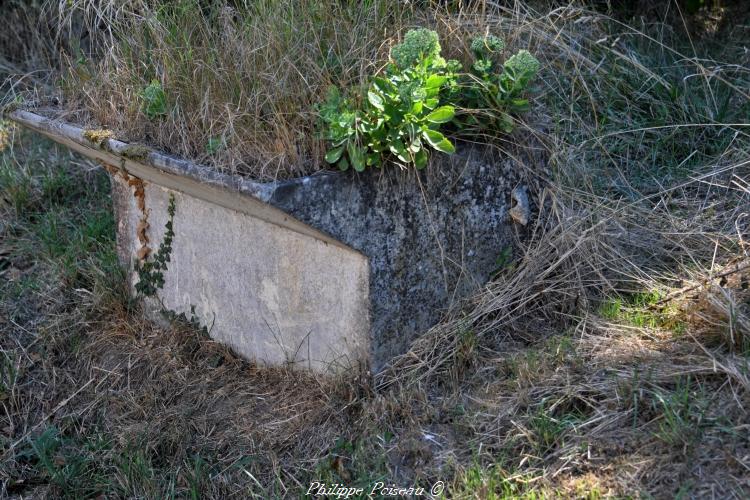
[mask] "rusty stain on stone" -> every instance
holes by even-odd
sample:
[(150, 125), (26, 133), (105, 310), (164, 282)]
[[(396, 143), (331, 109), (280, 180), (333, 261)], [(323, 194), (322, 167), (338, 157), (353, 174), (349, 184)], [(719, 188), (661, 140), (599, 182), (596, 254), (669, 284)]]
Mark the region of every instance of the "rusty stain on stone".
[(102, 162), (103, 167), (113, 176), (119, 176), (126, 181), (129, 187), (133, 188), (133, 195), (135, 199), (137, 208), (141, 214), (140, 219), (136, 227), (136, 235), (141, 246), (135, 255), (140, 261), (144, 261), (150, 254), (152, 250), (148, 245), (149, 241), (147, 231), (150, 226), (148, 219), (148, 211), (145, 205), (145, 184), (142, 179), (128, 174), (124, 168), (119, 168)]

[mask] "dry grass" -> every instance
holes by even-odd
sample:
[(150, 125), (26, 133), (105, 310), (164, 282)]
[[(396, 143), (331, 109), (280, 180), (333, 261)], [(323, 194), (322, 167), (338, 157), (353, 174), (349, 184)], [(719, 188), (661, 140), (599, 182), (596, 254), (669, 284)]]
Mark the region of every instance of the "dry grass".
[[(114, 265), (113, 227), (100, 213), (107, 199), (102, 173), (48, 146), (19, 142), (2, 156), (1, 359), (2, 495), (71, 496), (295, 496), (313, 480), (364, 486), (380, 479), (402, 485), (447, 481), (449, 498), (623, 497), (746, 498), (750, 492), (750, 341), (750, 162), (747, 33), (742, 22), (715, 38), (680, 42), (680, 25), (624, 25), (616, 20), (574, 6), (537, 13), (519, 3), (497, 15), (487, 1), (485, 14), (439, 17), (443, 39), (460, 40), (456, 26), (468, 31), (489, 26), (540, 55), (547, 69), (527, 123), (513, 140), (531, 135), (550, 168), (532, 173), (539, 181), (538, 210), (510, 265), (450, 318), (426, 333), (374, 381), (326, 381), (287, 371), (262, 369), (244, 362), (183, 324), (161, 329), (143, 322), (137, 307), (126, 299)], [(190, 100), (196, 123), (215, 123), (201, 102)], [(275, 176), (283, 164), (259, 154), (269, 167), (258, 175)], [(352, 63), (347, 78), (360, 79), (372, 68)], [(263, 150), (262, 142), (247, 141), (239, 157)], [(404, 27), (393, 24), (375, 39), (386, 40)], [(283, 88), (297, 77), (274, 73)], [(151, 78), (124, 67), (122, 77)], [(106, 98), (101, 108), (121, 116)], [(369, 48), (383, 58), (386, 44)], [(516, 145), (493, 144), (511, 153)], [(80, 185), (100, 186), (81, 193)]]

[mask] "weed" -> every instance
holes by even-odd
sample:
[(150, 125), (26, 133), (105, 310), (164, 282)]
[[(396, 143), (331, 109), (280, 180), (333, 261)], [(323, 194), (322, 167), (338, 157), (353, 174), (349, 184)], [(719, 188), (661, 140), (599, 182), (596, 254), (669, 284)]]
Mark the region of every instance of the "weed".
[(33, 458), (35, 467), (68, 498), (76, 498), (92, 496), (107, 490), (108, 482), (101, 469), (102, 465), (95, 460), (90, 452), (100, 450), (103, 442), (100, 438), (93, 442), (86, 440), (79, 442), (63, 436), (61, 432), (55, 427), (51, 426), (46, 428), (40, 435), (30, 441), (30, 452), (25, 453)]
[(576, 412), (563, 413), (562, 415), (554, 415), (541, 403), (536, 413), (532, 415), (529, 421), (529, 428), (533, 435), (533, 444), (537, 453), (543, 456), (555, 448), (562, 445), (565, 434), (582, 420)]
[(577, 485), (575, 492), (560, 491), (540, 484), (542, 477), (531, 474), (525, 474), (517, 470), (508, 469), (505, 463), (501, 461), (489, 466), (482, 466), (476, 463), (461, 473), (454, 482), (445, 498), (463, 498), (495, 500), (539, 500), (547, 498), (558, 498), (571, 497), (571, 493), (576, 498), (592, 500), (604, 497), (596, 486), (589, 486), (582, 484)]
[(385, 455), (376, 452), (380, 447), (377, 441), (373, 443), (368, 439), (357, 439), (353, 441), (343, 438), (338, 438), (327, 455), (319, 461), (312, 475), (311, 480), (329, 484), (342, 483), (349, 487), (356, 488), (363, 487), (367, 492), (377, 481), (388, 481)]
[(157, 80), (152, 80), (141, 92), (140, 96), (143, 102), (142, 109), (145, 115), (151, 120), (166, 115), (167, 111), (167, 101), (166, 94), (162, 87), (161, 83)]
[(654, 402), (661, 416), (655, 436), (671, 446), (687, 448), (692, 447), (700, 438), (707, 424), (705, 417), (709, 401), (707, 395), (703, 393), (702, 389), (688, 377), (679, 381), (673, 392), (663, 393), (658, 392), (653, 394)]
[[(483, 68), (481, 81), (471, 78), (461, 72), (461, 64), (456, 60), (445, 61), (442, 55), (437, 32), (422, 28), (407, 32), (403, 42), (391, 50), (392, 62), (382, 75), (374, 77), (367, 91), (367, 99), (357, 95), (350, 99), (343, 99), (337, 90), (330, 92), (327, 100), (319, 109), (321, 117), (326, 126), (326, 139), (330, 141), (332, 147), (326, 155), (326, 161), (345, 171), (351, 165), (359, 172), (370, 166), (381, 167), (383, 154), (391, 154), (403, 165), (413, 164), (417, 169), (425, 168), (428, 161), (427, 146), (444, 153), (455, 153), (455, 147), (439, 130), (443, 124), (453, 121), (458, 107), (489, 110), (489, 115), (497, 114), (503, 131), (510, 132), (514, 126), (508, 111), (526, 111), (529, 102), (518, 98), (539, 70), (539, 62), (526, 51), (520, 51), (505, 62), (502, 73), (496, 73), (488, 54), (492, 49), (500, 50), (502, 42), (496, 37), (472, 44), (476, 54), (485, 57), (474, 64)], [(467, 113), (473, 125), (481, 123), (474, 115)], [(488, 127), (495, 125), (494, 120), (486, 120), (482, 123)], [(352, 101), (363, 102), (358, 109), (353, 106)]]
[(497, 278), (499, 276), (504, 273), (511, 273), (515, 266), (513, 258), (513, 248), (510, 244), (502, 249), (495, 262), (495, 269), (491, 275), (493, 279)]
[(356, 171), (363, 171), (366, 166), (381, 166), (383, 154), (390, 152), (403, 164), (414, 164), (418, 169), (427, 165), (426, 144), (439, 151), (452, 154), (455, 150), (452, 143), (439, 132), (440, 126), (453, 118), (455, 111), (454, 106), (442, 105), (440, 94), (445, 91), (455, 77), (446, 62), (440, 55), (440, 46), (435, 32), (423, 29), (410, 31), (402, 44), (393, 48), (394, 62), (382, 77), (375, 77), (367, 92), (367, 100), (361, 110), (353, 109), (348, 100), (341, 99), (336, 91), (329, 94), (329, 99), (321, 109), (321, 117), (327, 126), (327, 139), (331, 141), (332, 147), (326, 155), (326, 162), (337, 164), (340, 170), (347, 170), (350, 164)]
[(223, 138), (219, 137), (212, 137), (208, 139), (206, 146), (206, 154), (213, 155), (219, 152), (224, 146), (224, 142)]

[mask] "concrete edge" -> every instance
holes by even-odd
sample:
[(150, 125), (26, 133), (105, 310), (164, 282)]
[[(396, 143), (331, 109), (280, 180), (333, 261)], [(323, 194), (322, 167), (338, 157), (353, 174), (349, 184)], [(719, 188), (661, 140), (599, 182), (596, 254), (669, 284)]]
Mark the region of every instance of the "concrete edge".
[(280, 182), (258, 183), (248, 179), (221, 173), (208, 167), (185, 160), (172, 157), (151, 149), (140, 162), (124, 155), (131, 145), (115, 139), (104, 139), (99, 145), (85, 138), (85, 129), (62, 121), (49, 118), (24, 110), (16, 110), (5, 115), (9, 119), (20, 125), (43, 135), (93, 160), (117, 167), (136, 177), (257, 218), (267, 222), (359, 254), (361, 253), (338, 240), (298, 220), (282, 210), (269, 204), (277, 191), (284, 191), (315, 180), (331, 177), (331, 174), (319, 174)]

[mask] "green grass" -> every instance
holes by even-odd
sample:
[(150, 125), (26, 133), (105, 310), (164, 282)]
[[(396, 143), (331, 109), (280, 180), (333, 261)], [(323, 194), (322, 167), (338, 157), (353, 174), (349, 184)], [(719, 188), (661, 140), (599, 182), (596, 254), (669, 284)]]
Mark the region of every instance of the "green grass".
[(647, 291), (628, 294), (622, 297), (605, 300), (599, 305), (598, 314), (603, 318), (623, 323), (640, 328), (650, 328), (655, 329), (660, 328), (672, 331), (676, 336), (684, 333), (686, 326), (674, 304), (659, 305), (664, 297), (658, 291)]
[[(17, 240), (14, 250), (19, 254), (49, 261), (65, 282), (78, 287), (97, 287), (97, 291), (108, 289), (114, 292), (123, 288), (119, 283), (122, 275), (119, 268), (114, 243), (114, 220), (109, 199), (109, 179), (100, 171), (81, 177), (75, 166), (66, 164), (70, 156), (57, 156), (57, 147), (47, 142), (31, 142), (29, 135), (15, 147), (32, 146), (23, 152), (23, 159), (17, 158), (14, 151), (5, 150), (0, 157), (0, 189), (9, 200), (15, 218), (9, 221)], [(25, 275), (22, 281), (33, 285), (33, 278)], [(108, 281), (100, 282), (100, 277), (106, 277)], [(33, 171), (30, 165), (41, 166)]]
[(652, 404), (656, 406), (656, 410), (661, 413), (657, 431), (654, 433), (659, 439), (672, 446), (679, 447), (692, 447), (699, 441), (702, 433), (708, 425), (713, 424), (705, 419), (710, 399), (704, 388), (687, 377), (679, 381), (672, 391), (665, 393), (655, 393), (652, 397)]
[(597, 500), (605, 497), (596, 485), (591, 485), (584, 482), (576, 485), (574, 491), (564, 491), (545, 485), (543, 477), (507, 469), (502, 462), (487, 466), (473, 465), (459, 475), (451, 491), (453, 498), (473, 498), (487, 500), (540, 500), (558, 498), (575, 498), (583, 500)]

